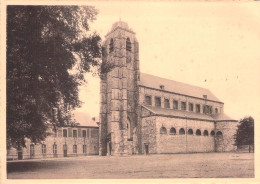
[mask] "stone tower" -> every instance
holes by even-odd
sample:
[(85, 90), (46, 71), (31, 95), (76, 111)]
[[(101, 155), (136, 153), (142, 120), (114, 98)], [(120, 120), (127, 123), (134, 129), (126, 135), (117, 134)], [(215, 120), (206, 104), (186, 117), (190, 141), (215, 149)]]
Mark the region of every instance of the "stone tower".
[(100, 110), (100, 118), (99, 141), (100, 139), (99, 152), (100, 155), (118, 155), (135, 154), (141, 152), (139, 118), (140, 108), (138, 104), (139, 99), (138, 86), (137, 84), (139, 79), (139, 58), (138, 43), (135, 37), (135, 33), (131, 30), (125, 22), (120, 21), (113, 24), (111, 31), (105, 36), (104, 46), (106, 53), (103, 60), (113, 66), (111, 71), (102, 76), (100, 88), (101, 101)]

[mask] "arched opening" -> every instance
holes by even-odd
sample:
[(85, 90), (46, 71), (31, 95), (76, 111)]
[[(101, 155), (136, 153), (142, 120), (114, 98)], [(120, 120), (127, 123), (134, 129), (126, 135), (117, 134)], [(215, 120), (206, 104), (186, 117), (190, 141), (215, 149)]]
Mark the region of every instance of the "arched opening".
[(167, 131), (165, 127), (161, 127), (160, 132), (160, 134), (167, 134)]
[(126, 41), (126, 49), (127, 51), (131, 51), (131, 43), (129, 38), (127, 38)]
[(188, 130), (188, 135), (193, 135), (193, 130), (191, 129)]
[(170, 130), (170, 134), (175, 135), (176, 134), (176, 130), (173, 126)]
[(211, 136), (215, 136), (215, 131), (212, 130), (210, 134)]
[(208, 131), (206, 130), (204, 130), (203, 134), (204, 136), (208, 136)]
[(201, 132), (198, 128), (196, 131), (196, 135), (199, 136), (201, 135)]
[(222, 135), (223, 135), (221, 131), (218, 131), (216, 134), (217, 137), (222, 137)]
[(114, 42), (112, 38), (111, 38), (109, 46), (109, 53), (113, 52), (114, 48)]
[(180, 135), (184, 135), (185, 133), (185, 131), (182, 127), (179, 131), (179, 132)]

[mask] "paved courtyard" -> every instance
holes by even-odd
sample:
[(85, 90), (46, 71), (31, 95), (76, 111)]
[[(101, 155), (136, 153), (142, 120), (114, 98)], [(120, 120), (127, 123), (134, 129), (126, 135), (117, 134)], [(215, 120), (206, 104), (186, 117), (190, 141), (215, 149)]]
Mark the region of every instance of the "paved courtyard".
[(97, 179), (112, 178), (116, 179), (123, 178), (127, 179), (132, 178), (213, 178), (211, 177), (220, 178), (232, 177), (239, 178), (247, 178), (254, 177), (254, 153), (198, 153), (196, 154), (176, 154), (154, 155), (140, 155), (120, 157), (105, 157), (93, 156), (70, 158), (63, 158), (39, 160), (11, 161), (7, 163), (8, 179), (56, 179), (61, 178), (68, 179), (77, 178), (88, 179), (92, 178)]

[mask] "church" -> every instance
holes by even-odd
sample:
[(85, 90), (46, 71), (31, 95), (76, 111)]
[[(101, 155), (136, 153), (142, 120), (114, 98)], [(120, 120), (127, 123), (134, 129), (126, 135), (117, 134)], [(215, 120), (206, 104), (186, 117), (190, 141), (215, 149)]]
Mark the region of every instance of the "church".
[(99, 146), (99, 155), (117, 155), (150, 154), (183, 153), (210, 152), (222, 152), (235, 151), (234, 140), (234, 135), (236, 132), (238, 121), (227, 116), (224, 112), (224, 103), (219, 100), (212, 92), (207, 89), (196, 86), (162, 78), (140, 72), (139, 63), (139, 46), (133, 30), (128, 27), (127, 23), (120, 21), (113, 24), (110, 32), (105, 36), (104, 45), (107, 54), (103, 57), (103, 62), (107, 62), (113, 66), (110, 72), (106, 73), (101, 77), (100, 92), (101, 99), (100, 104)]

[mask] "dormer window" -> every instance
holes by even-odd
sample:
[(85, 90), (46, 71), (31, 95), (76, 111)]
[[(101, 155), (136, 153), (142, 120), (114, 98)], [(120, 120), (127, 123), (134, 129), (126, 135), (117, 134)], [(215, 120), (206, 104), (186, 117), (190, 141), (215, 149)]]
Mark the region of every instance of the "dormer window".
[(203, 95), (203, 98), (206, 99), (207, 99), (207, 95)]
[(127, 38), (126, 41), (126, 49), (127, 51), (131, 51), (131, 43), (129, 38)]
[(114, 50), (114, 42), (112, 38), (111, 38), (109, 46), (109, 53), (113, 52)]
[(160, 85), (160, 89), (164, 90), (164, 85)]

